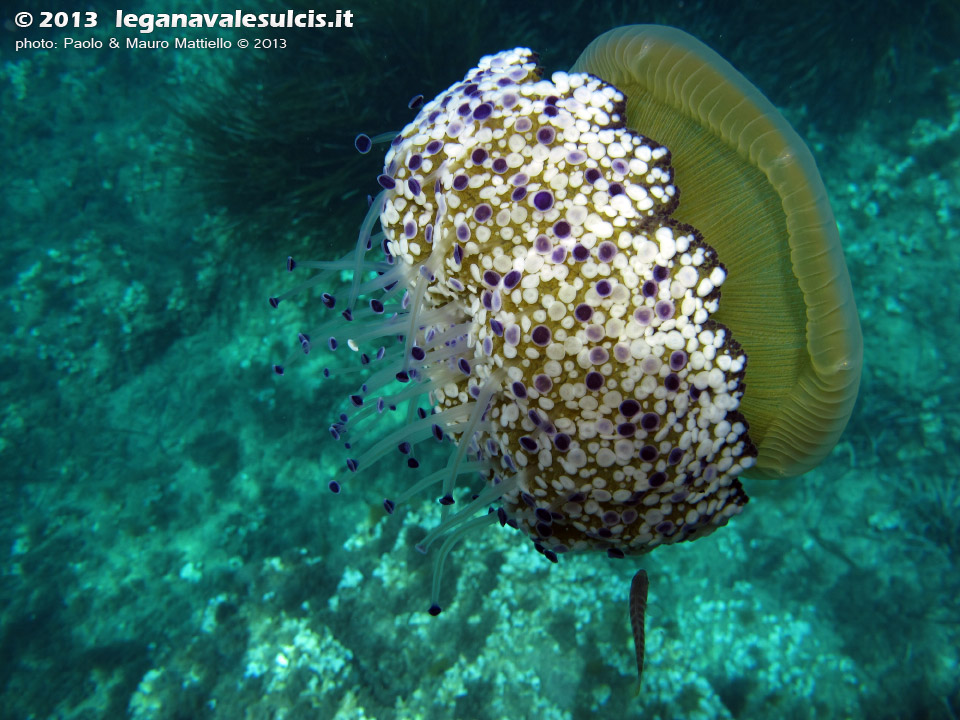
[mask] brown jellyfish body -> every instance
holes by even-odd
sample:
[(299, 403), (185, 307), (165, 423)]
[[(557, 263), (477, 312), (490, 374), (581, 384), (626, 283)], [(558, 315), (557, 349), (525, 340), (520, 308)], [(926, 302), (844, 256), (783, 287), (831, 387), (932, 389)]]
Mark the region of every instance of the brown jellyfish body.
[(584, 51), (570, 72), (590, 72), (615, 86), (627, 96), (627, 125), (671, 149), (671, 161), (681, 196), (674, 218), (697, 228), (717, 252), (728, 272), (715, 320), (728, 326), (749, 357), (746, 389), (739, 407), (749, 423), (751, 437), (759, 451), (756, 464), (746, 475), (765, 478), (797, 476), (817, 465), (836, 443), (850, 416), (858, 391), (862, 360), (862, 338), (851, 286), (836, 225), (823, 184), (810, 151), (782, 115), (743, 75), (707, 46), (678, 29), (650, 24), (617, 28), (598, 37)]

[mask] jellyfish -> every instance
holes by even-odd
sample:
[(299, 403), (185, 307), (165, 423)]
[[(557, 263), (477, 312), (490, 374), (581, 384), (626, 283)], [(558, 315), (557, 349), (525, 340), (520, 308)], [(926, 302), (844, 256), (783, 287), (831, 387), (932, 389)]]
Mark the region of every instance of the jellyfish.
[[(439, 615), (443, 565), (452, 547), (468, 533), (495, 524), (521, 532), (550, 563), (569, 553), (599, 552), (618, 559), (708, 535), (740, 513), (749, 500), (739, 477), (782, 477), (801, 473), (819, 463), (844, 429), (857, 393), (862, 343), (852, 293), (829, 202), (809, 151), (774, 107), (725, 61), (693, 38), (671, 27), (631, 26), (608, 32), (590, 44), (572, 70), (545, 76), (534, 51), (521, 47), (486, 56), (458, 82), (432, 100), (398, 133), (356, 140), (361, 153), (378, 141), (390, 144), (353, 252), (334, 261), (287, 261), (287, 267), (317, 271), (300, 285), (269, 300), (274, 307), (296, 292), (318, 287), (330, 318), (311, 334), (330, 350), (345, 348), (356, 356), (361, 378), (331, 420), (330, 435), (344, 446), (343, 475), (328, 482), (334, 494), (390, 457), (418, 471), (417, 479), (382, 502), (388, 515), (414, 496), (432, 492), (439, 504), (439, 520), (417, 547), (425, 553), (437, 542), (429, 611)], [(641, 569), (631, 591), (631, 615), (640, 673), (648, 576)], [(439, 467), (420, 467), (420, 447), (445, 442), (448, 459)], [(297, 347), (309, 353), (312, 337), (300, 331)], [(385, 413), (401, 420), (386, 428)]]

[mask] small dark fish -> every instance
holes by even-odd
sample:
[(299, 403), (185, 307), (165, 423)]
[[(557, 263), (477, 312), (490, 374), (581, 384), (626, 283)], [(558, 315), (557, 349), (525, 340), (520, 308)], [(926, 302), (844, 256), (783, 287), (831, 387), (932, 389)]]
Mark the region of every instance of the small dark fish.
[(645, 570), (641, 569), (635, 575), (631, 584), (629, 603), (629, 612), (634, 638), (638, 672), (638, 690), (642, 677), (644, 660), (645, 630), (644, 626), (648, 589), (648, 579)]

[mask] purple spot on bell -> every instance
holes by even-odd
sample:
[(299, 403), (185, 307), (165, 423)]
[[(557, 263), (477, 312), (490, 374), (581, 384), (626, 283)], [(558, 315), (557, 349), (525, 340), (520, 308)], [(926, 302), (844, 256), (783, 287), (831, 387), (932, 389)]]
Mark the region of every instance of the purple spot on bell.
[(278, 375), (282, 375), (284, 374), (284, 370), (283, 366), (278, 364), (274, 364), (272, 367), (274, 373)]
[(416, 109), (420, 107), (423, 103), (424, 97), (422, 94), (415, 95), (409, 100), (407, 105), (409, 109)]
[(440, 140), (433, 140), (425, 146), (424, 155), (432, 155), (438, 152), (442, 148), (443, 144)]
[(490, 321), (490, 326), (491, 330), (495, 335), (499, 337), (503, 336), (504, 332), (504, 328), (503, 324), (499, 321), (495, 319), (491, 318)]
[(665, 389), (669, 392), (675, 392), (679, 389), (680, 385), (680, 380), (679, 376), (675, 373), (669, 373), (664, 379), (664, 385)]
[(519, 399), (523, 399), (527, 397), (527, 392), (525, 387), (522, 382), (514, 381), (511, 386), (514, 396)]
[(544, 374), (539, 374), (534, 377), (534, 386), (537, 391), (541, 393), (547, 393), (553, 388), (553, 382), (551, 378)]
[(296, 266), (296, 262), (292, 256), (288, 256), (286, 263), (286, 268), (288, 272), (292, 272)]
[(661, 265), (656, 265), (653, 270), (653, 277), (655, 281), (660, 282), (664, 281), (667, 277), (669, 273), (667, 268)]
[(522, 277), (520, 270), (510, 270), (503, 278), (503, 285), (505, 290), (511, 290), (518, 285)]
[(416, 224), (412, 221), (408, 221), (404, 226), (404, 234), (406, 239), (412, 239), (416, 234)]
[(599, 372), (595, 371), (590, 371), (585, 378), (585, 384), (588, 389), (595, 392), (603, 388), (605, 380), (603, 375)]
[(454, 190), (460, 191), (464, 190), (467, 186), (469, 182), (468, 176), (464, 174), (460, 174), (455, 177), (452, 184)]
[(655, 307), (655, 311), (657, 315), (662, 321), (670, 318), (674, 315), (675, 307), (673, 302), (668, 300), (658, 301)]
[(384, 509), (386, 513), (392, 515), (395, 510), (395, 502), (389, 499), (384, 499), (383, 504)]
[(470, 113), (470, 105), (467, 101), (458, 107), (457, 112), (458, 116), (464, 117)]
[(487, 159), (488, 155), (486, 150), (482, 148), (475, 148), (471, 154), (471, 161), (476, 165), (480, 165)]
[(647, 307), (640, 307), (634, 313), (634, 319), (641, 325), (648, 325), (651, 323), (653, 316), (653, 311)]
[(646, 462), (652, 462), (659, 457), (659, 451), (654, 445), (644, 445), (639, 452), (640, 459)]
[(573, 257), (576, 262), (583, 262), (587, 260), (590, 256), (590, 252), (588, 248), (579, 243), (574, 246), (572, 253)]
[(365, 134), (361, 133), (355, 137), (355, 149), (362, 154), (368, 153), (372, 147), (372, 141), (370, 137)]
[(483, 353), (488, 356), (491, 356), (493, 352), (493, 344), (490, 336), (483, 339), (481, 346)]
[(538, 325), (532, 330), (531, 337), (532, 342), (540, 347), (544, 347), (549, 344), (552, 336), (550, 329), (544, 325)]
[(549, 253), (552, 250), (553, 246), (551, 242), (547, 236), (541, 234), (536, 237), (534, 244), (534, 248), (538, 253), (543, 254)]
[(451, 494), (447, 494), (438, 499), (439, 504), (446, 506), (454, 505), (454, 499)]
[(516, 188), (512, 191), (511, 196), (512, 201), (517, 202), (521, 201), (526, 196), (527, 192), (527, 188), (522, 186)]
[(511, 183), (516, 186), (521, 186), (526, 185), (529, 179), (526, 173), (518, 173), (511, 178)]
[(610, 510), (605, 512), (602, 516), (602, 520), (605, 525), (612, 526), (617, 525), (620, 521), (620, 514), (616, 511)]
[(652, 297), (656, 295), (658, 288), (657, 283), (652, 280), (647, 280), (643, 285), (641, 290), (644, 297)]
[(485, 203), (482, 203), (474, 208), (474, 218), (479, 222), (483, 223), (490, 219), (492, 215), (492, 209), (490, 205)]
[(517, 104), (519, 100), (516, 94), (512, 93), (507, 93), (502, 96), (500, 103), (505, 109), (509, 109), (513, 107)]
[(623, 194), (624, 190), (621, 184), (617, 183), (611, 183), (609, 187), (608, 191), (611, 196), (615, 196), (621, 194)]
[(640, 424), (643, 429), (647, 431), (653, 431), (660, 427), (660, 417), (657, 413), (648, 412), (641, 417)]
[(675, 526), (673, 522), (669, 521), (663, 521), (656, 526), (656, 531), (663, 535), (669, 535), (673, 533)]
[(511, 345), (515, 346), (519, 344), (521, 336), (521, 330), (519, 325), (513, 324), (506, 328), (504, 336), (506, 342)]
[(422, 163), (422, 157), (419, 153), (415, 153), (410, 156), (407, 161), (407, 165), (410, 170), (415, 171), (421, 167)]
[(555, 130), (552, 127), (546, 126), (540, 128), (537, 133), (537, 142), (544, 145), (548, 145), (554, 141), (556, 134)]
[(410, 457), (412, 458), (408, 458), (407, 463), (408, 468), (415, 469), (419, 468), (419, 462), (416, 458)]
[(592, 364), (597, 365), (601, 365), (607, 362), (609, 358), (609, 353), (604, 347), (593, 347), (589, 353), (589, 359)]
[(488, 270), (483, 273), (483, 280), (489, 287), (496, 288), (499, 284), (501, 280), (501, 276), (496, 271), (492, 270)]
[(550, 117), (555, 117), (559, 114), (559, 110), (554, 106), (548, 106), (544, 108), (544, 114)]
[(650, 476), (649, 481), (650, 486), (655, 488), (663, 485), (666, 481), (667, 477), (665, 473), (661, 472), (656, 472)]
[(321, 300), (325, 307), (331, 309), (335, 306), (336, 302), (334, 296), (325, 292), (321, 294)]
[(387, 174), (382, 174), (378, 176), (377, 180), (381, 187), (387, 190), (391, 190), (395, 188), (396, 184), (395, 180)]
[(460, 358), (458, 362), (458, 367), (463, 374), (469, 376), (471, 372), (471, 367), (469, 362), (464, 358)]
[(336, 481), (331, 481), (328, 483), (328, 487), (331, 492), (335, 494), (339, 494), (341, 492), (341, 488), (340, 484)]
[(329, 350), (334, 351), (337, 349), (338, 345), (337, 339), (331, 336), (328, 340), (328, 346)]
[(561, 220), (554, 224), (553, 229), (555, 236), (561, 239), (568, 237), (571, 232), (571, 228), (570, 223), (564, 220)]
[(533, 424), (537, 427), (541, 426), (543, 421), (538, 410), (536, 408), (528, 410), (528, 417)]
[(672, 370), (681, 370), (685, 365), (688, 358), (687, 353), (682, 350), (677, 350), (671, 353), (669, 364)]
[(346, 465), (348, 469), (352, 472), (356, 472), (358, 469), (358, 460), (351, 458), (346, 459)]
[(594, 310), (589, 304), (581, 303), (576, 306), (574, 310), (574, 315), (577, 320), (584, 323), (588, 322), (592, 318)]
[(570, 164), (575, 165), (581, 164), (587, 160), (587, 154), (580, 150), (571, 150), (567, 155), (567, 160)]
[(538, 449), (538, 445), (536, 441), (532, 437), (528, 436), (520, 436), (519, 441), (524, 450), (525, 450), (529, 453), (535, 453)]
[(480, 103), (474, 110), (473, 115), (474, 119), (479, 120), (483, 120), (487, 118), (492, 114), (493, 106), (489, 103)]
[(615, 257), (618, 252), (617, 246), (613, 243), (609, 241), (603, 241), (598, 248), (598, 258), (601, 262), (608, 263)]
[(492, 162), (492, 170), (498, 174), (502, 174), (506, 172), (508, 168), (507, 160), (503, 158), (498, 158)]
[(514, 127), (517, 132), (522, 133), (526, 132), (531, 129), (532, 124), (531, 120), (527, 117), (522, 116), (515, 121)]
[(612, 286), (609, 280), (604, 279), (597, 282), (595, 286), (595, 290), (597, 294), (601, 297), (607, 297), (611, 294), (612, 290)]
[(556, 264), (560, 264), (564, 262), (566, 258), (567, 253), (566, 248), (562, 247), (557, 247), (553, 249), (550, 257), (551, 261)]
[(627, 399), (620, 403), (619, 409), (621, 414), (626, 418), (631, 418), (637, 414), (638, 414), (641, 408), (638, 402), (632, 399)]
[(458, 244), (454, 246), (453, 255), (454, 262), (458, 265), (462, 264), (463, 252), (462, 247)]
[(407, 184), (410, 191), (414, 196), (419, 196), (421, 192), (421, 186), (419, 182), (416, 178), (411, 177), (408, 180)]
[(384, 305), (380, 300), (376, 299), (371, 299), (369, 304), (372, 311), (377, 314), (382, 314), (384, 311)]
[(673, 448), (670, 452), (667, 459), (668, 465), (676, 465), (680, 463), (684, 455), (684, 451), (680, 448)]
[(434, 603), (429, 607), (428, 612), (431, 616), (437, 616), (442, 612), (441, 608), (438, 604)]
[(563, 453), (567, 452), (569, 450), (571, 443), (571, 438), (565, 433), (557, 433), (553, 438), (553, 442), (557, 450)]
[(597, 168), (589, 168), (584, 175), (586, 181), (592, 184), (596, 183), (600, 179), (601, 175)]
[(553, 207), (554, 199), (552, 192), (545, 190), (541, 190), (534, 195), (533, 199), (533, 203), (536, 209), (542, 212), (546, 212)]
[(630, 422), (625, 422), (627, 423), (622, 423), (617, 426), (617, 430), (618, 434), (624, 437), (631, 437), (635, 434), (636, 430), (635, 424)]
[(268, 301), (271, 307), (275, 309), (278, 308), (279, 303), (280, 301), (278, 298), (274, 297), (269, 297)]
[(623, 159), (617, 158), (612, 161), (611, 167), (615, 173), (622, 175), (626, 175), (629, 169), (628, 164)]
[(424, 360), (426, 353), (422, 347), (418, 346), (413, 346), (411, 350), (411, 357), (415, 360), (419, 362)]

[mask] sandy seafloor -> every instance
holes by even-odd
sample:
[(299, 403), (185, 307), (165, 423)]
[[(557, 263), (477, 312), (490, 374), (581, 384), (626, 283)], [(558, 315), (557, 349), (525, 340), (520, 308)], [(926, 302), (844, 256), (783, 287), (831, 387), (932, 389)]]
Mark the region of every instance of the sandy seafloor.
[[(960, 388), (958, 292), (960, 240), (960, 63), (923, 61), (924, 91), (846, 109), (846, 124), (821, 123), (805, 102), (780, 103), (816, 155), (840, 228), (865, 336), (865, 366), (859, 402), (844, 438), (820, 467), (793, 481), (745, 483), (752, 500), (743, 515), (708, 539), (658, 550), (640, 561), (578, 555), (552, 565), (509, 528), (472, 535), (447, 563), (442, 616), (426, 615), (432, 562), (412, 549), (436, 517), (432, 498), (387, 519), (380, 502), (410, 480), (388, 463), (332, 496), (325, 486), (342, 471), (343, 456), (326, 431), (351, 382), (322, 382), (313, 356), (278, 379), (269, 366), (286, 355), (296, 328), (320, 303), (303, 297), (272, 312), (265, 299), (290, 284), (282, 265), (287, 254), (338, 256), (352, 246), (371, 186), (343, 187), (320, 216), (286, 217), (281, 203), (265, 220), (218, 205), (188, 160), (195, 147), (176, 111), (185, 97), (217, 84), (241, 63), (255, 93), (260, 62), (235, 53), (208, 51), (13, 51), (12, 10), (0, 35), (0, 404), (0, 719), (372, 718), (960, 718), (960, 479)], [(646, 668), (639, 696), (626, 603), (630, 577), (641, 563), (650, 575)], [(410, 37), (368, 55), (335, 59), (374, 75), (365, 59), (403, 66)], [(318, 102), (346, 113), (373, 100), (354, 86)], [(322, 138), (307, 154), (391, 127), (350, 127)], [(605, 30), (603, 14), (571, 2), (572, 23)], [(397, 4), (392, 13), (423, 13), (424, 32), (444, 32), (417, 3)], [(401, 117), (410, 93), (378, 99)], [(450, 84), (469, 68), (442, 66), (433, 69)], [(822, 66), (822, 58), (784, 78), (787, 85)], [(103, 26), (83, 37), (133, 36)], [(362, 44), (370, 18), (352, 31)], [(716, 16), (717, 36), (734, 15)], [(152, 12), (193, 9), (182, 2)], [(507, 5), (497, 26), (512, 26)]]

